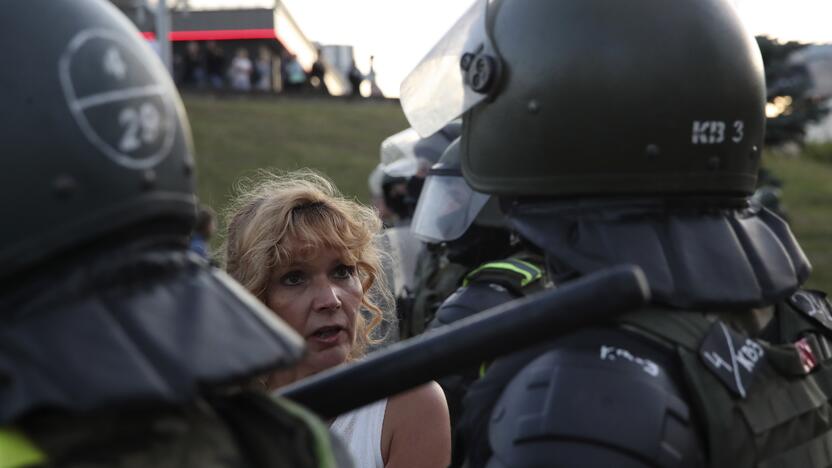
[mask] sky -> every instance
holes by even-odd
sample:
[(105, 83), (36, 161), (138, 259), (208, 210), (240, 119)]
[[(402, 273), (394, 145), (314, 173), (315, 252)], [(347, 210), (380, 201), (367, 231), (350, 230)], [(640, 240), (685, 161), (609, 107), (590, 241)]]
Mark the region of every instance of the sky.
[[(473, 0), (282, 0), (290, 13), (309, 39), (324, 44), (354, 45), (357, 65), (367, 73), (371, 54), (375, 56), (375, 69), (379, 87), (387, 96), (397, 96), (400, 83), (408, 73), (453, 24), (458, 17), (471, 5)], [(731, 0), (749, 30), (755, 35), (766, 34), (785, 40), (797, 40), (809, 42), (832, 42), (832, 0)], [(192, 6), (271, 6), (275, 0), (188, 0)]]

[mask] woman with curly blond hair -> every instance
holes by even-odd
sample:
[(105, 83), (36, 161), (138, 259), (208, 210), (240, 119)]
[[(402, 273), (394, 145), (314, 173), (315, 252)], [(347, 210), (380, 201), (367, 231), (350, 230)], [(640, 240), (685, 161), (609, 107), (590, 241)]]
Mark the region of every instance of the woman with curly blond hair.
[[(306, 170), (282, 175), (267, 175), (238, 197), (229, 219), (225, 253), (227, 271), (304, 338), (308, 350), (304, 359), (291, 370), (274, 372), (266, 378), (266, 385), (270, 390), (362, 356), (367, 345), (372, 342), (371, 332), (383, 319), (384, 314), (375, 299), (385, 295), (382, 280), (380, 255), (375, 243), (382, 224), (374, 210), (342, 197), (331, 182), (312, 171)], [(445, 467), (450, 461), (450, 431), (447, 406), (442, 391), (435, 382), (337, 417), (330, 428), (345, 440), (359, 467)]]

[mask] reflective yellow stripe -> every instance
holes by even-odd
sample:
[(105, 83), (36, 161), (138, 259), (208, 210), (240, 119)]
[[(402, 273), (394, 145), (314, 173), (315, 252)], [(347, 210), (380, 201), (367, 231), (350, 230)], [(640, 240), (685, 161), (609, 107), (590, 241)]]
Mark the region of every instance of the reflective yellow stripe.
[(0, 428), (0, 468), (13, 468), (30, 466), (35, 465), (41, 465), (46, 463), (46, 457), (25, 435), (16, 430), (8, 428)]
[(483, 361), (479, 369), (479, 378), (483, 378), (485, 375), (487, 371), (489, 364), (487, 361)]
[[(493, 262), (484, 264), (469, 273), (463, 283), (463, 286), (468, 286), (470, 278), (484, 270), (490, 269), (497, 270), (507, 270), (518, 274), (522, 276), (521, 287), (525, 287), (532, 282), (542, 277), (542, 273), (540, 269), (529, 263), (521, 260), (513, 259), (509, 259), (505, 261)], [(531, 271), (526, 270), (523, 267), (530, 269)]]
[(524, 266), (529, 269), (529, 270), (532, 275), (530, 282), (539, 279), (543, 277), (542, 271), (539, 267), (531, 263), (518, 259), (510, 259), (507, 261)]

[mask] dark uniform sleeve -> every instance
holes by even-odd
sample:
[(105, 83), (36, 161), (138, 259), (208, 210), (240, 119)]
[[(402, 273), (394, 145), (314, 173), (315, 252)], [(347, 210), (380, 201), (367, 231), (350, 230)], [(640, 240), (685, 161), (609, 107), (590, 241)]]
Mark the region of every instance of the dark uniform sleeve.
[[(459, 289), (453, 294), (440, 306), (434, 319), (429, 325), (428, 330), (432, 330), (465, 318), (487, 309), (513, 300), (515, 297), (507, 288), (491, 283), (476, 282)], [(445, 394), (449, 409), (453, 432), (453, 452), (452, 467), (462, 466), (464, 459), (465, 447), (462, 433), (458, 430), (457, 425), (463, 409), (462, 401), (471, 383), (477, 379), (479, 374), (479, 368), (470, 368), (437, 380)]]
[(429, 330), (452, 323), (501, 304), (514, 300), (516, 296), (503, 286), (494, 283), (476, 282), (459, 289), (446, 299), (436, 312), (436, 316), (429, 326)]
[[(488, 309), (514, 300), (542, 287), (542, 269), (532, 263), (518, 259), (510, 258), (499, 261), (487, 263), (469, 273), (465, 279), (465, 285), (452, 294), (438, 309), (428, 329), (434, 329), (466, 318)], [(472, 382), (476, 381), (485, 366), (485, 362), (481, 368), (471, 368), (437, 380), (444, 392), (448, 403), (453, 433), (453, 442), (452, 467), (462, 466), (467, 452), (466, 438), (459, 425), (461, 418), (470, 412), (465, 410), (463, 400)]]
[(437, 310), (436, 317), (429, 326), (431, 329), (457, 321), (477, 313), (537, 291), (544, 287), (544, 275), (543, 268), (536, 262), (519, 258), (508, 258), (483, 264), (468, 273), (463, 282), (463, 286), (450, 295)]
[(622, 330), (593, 329), (545, 345), (501, 358), (490, 367), (484, 378), (472, 385), (464, 404), (465, 412), (462, 423), (469, 449), (469, 466), (512, 467), (548, 466), (553, 467), (695, 467), (704, 465), (698, 430), (678, 381), (677, 365), (672, 354)]

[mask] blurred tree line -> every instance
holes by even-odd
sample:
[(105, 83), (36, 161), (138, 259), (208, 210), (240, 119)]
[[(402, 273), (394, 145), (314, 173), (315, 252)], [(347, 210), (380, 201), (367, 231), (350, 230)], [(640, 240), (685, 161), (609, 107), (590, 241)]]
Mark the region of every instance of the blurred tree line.
[(821, 99), (811, 95), (813, 83), (808, 67), (803, 63), (788, 61), (791, 54), (812, 44), (793, 41), (785, 42), (766, 36), (758, 36), (756, 39), (761, 50), (765, 69), (767, 88), (767, 124), (765, 142), (766, 146), (774, 146), (789, 142), (794, 142), (802, 146), (808, 124), (822, 120), (829, 110)]

